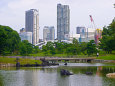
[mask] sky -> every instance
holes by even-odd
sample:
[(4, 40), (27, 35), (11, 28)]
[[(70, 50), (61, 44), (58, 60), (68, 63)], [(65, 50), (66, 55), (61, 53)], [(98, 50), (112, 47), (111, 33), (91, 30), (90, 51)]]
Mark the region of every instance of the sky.
[(25, 11), (29, 10), (30, 9), (38, 9), (39, 11), (39, 24), (40, 28), (39, 33), (40, 38), (44, 37), (43, 36), (43, 27), (46, 26), (54, 26), (55, 28), (55, 32), (57, 32), (57, 4), (61, 3), (61, 4), (65, 5), (69, 5), (70, 11), (70, 34), (75, 34), (76, 30), (76, 27), (79, 26), (91, 27), (91, 23), (89, 15), (92, 15), (94, 21), (97, 28), (101, 28), (101, 30), (104, 26), (108, 26), (112, 21), (115, 16), (115, 9), (113, 4), (115, 3), (115, 0), (0, 0), (0, 25), (4, 25), (9, 26), (18, 32), (21, 28), (25, 28)]

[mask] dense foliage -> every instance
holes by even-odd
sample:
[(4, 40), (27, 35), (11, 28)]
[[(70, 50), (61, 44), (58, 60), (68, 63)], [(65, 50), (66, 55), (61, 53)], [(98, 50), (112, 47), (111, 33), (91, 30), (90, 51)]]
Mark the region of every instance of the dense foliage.
[(87, 47), (87, 54), (90, 55), (96, 53), (97, 53), (96, 45), (95, 44), (94, 40), (90, 40), (92, 41), (88, 42)]
[(22, 55), (26, 55), (34, 53), (37, 53), (41, 50), (36, 46), (34, 46), (26, 40), (25, 40), (21, 42), (21, 40), (18, 33), (14, 30), (7, 26), (4, 26), (0, 25), (0, 55), (12, 55), (10, 54), (16, 55), (20, 55), (18, 54)]
[(94, 42), (94, 40), (92, 40), (88, 43), (82, 42), (83, 43), (79, 43), (76, 39), (73, 39), (73, 43), (58, 42), (53, 42), (55, 43), (49, 42), (45, 45), (42, 47), (42, 53), (43, 51), (45, 55), (49, 55), (60, 54), (67, 54), (68, 56), (71, 55), (77, 55), (84, 54), (84, 55), (88, 54), (89, 55), (96, 54), (97, 51), (96, 46)]
[(14, 53), (18, 53), (20, 45), (21, 40), (18, 33), (10, 28), (11, 27), (5, 26), (0, 25), (0, 54), (4, 54), (3, 55), (10, 53), (8, 54)]
[(115, 50), (115, 20), (113, 20), (111, 24), (107, 27), (104, 27), (103, 30), (102, 35), (102, 39), (100, 39), (101, 44), (100, 42), (100, 48), (104, 50), (105, 51), (107, 52), (105, 53), (112, 53), (113, 50)]

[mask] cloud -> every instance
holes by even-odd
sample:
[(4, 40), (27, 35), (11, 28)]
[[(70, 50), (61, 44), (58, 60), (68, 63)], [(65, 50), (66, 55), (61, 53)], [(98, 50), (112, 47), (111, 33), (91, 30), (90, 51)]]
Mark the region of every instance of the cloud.
[(17, 1), (10, 2), (8, 5), (8, 7), (15, 10), (16, 9), (17, 9), (23, 8), (24, 9), (35, 4), (37, 1), (38, 0), (15, 0)]

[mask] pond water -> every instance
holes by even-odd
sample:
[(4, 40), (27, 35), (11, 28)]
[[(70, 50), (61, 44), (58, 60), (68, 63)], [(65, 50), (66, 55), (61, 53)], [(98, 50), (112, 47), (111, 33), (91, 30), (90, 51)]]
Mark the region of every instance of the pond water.
[[(17, 68), (4, 68), (0, 69), (0, 86), (115, 86), (115, 78), (110, 78), (106, 77), (107, 72), (108, 73), (112, 73), (115, 72), (115, 64), (109, 64), (93, 63), (94, 64), (88, 63), (68, 63), (68, 65), (66, 66), (64, 66), (64, 63), (60, 63), (60, 65), (59, 66), (55, 66), (37, 67), (32, 67), (16, 69)], [(64, 69), (68, 70), (74, 74), (75, 75), (65, 76), (61, 76), (60, 73), (60, 69)], [(91, 72), (94, 74), (90, 75), (86, 75), (85, 72)]]

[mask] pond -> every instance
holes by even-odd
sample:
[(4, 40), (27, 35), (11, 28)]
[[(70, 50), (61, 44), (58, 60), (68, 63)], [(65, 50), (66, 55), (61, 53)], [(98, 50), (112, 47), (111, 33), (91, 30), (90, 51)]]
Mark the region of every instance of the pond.
[[(64, 66), (64, 63), (60, 63), (60, 65), (59, 66), (55, 66), (37, 67), (32, 67), (22, 68), (18, 69), (14, 67), (15, 68), (10, 67), (8, 68), (4, 68), (0, 69), (0, 86), (115, 86), (115, 78), (110, 78), (106, 77), (107, 72), (108, 73), (112, 73), (115, 72), (115, 64), (111, 64), (93, 63), (68, 63), (68, 65), (66, 66)], [(73, 75), (67, 76), (62, 76), (60, 75), (60, 71), (61, 69), (65, 69), (68, 70), (73, 73)], [(94, 74), (90, 75), (86, 75), (85, 72), (91, 72)]]

